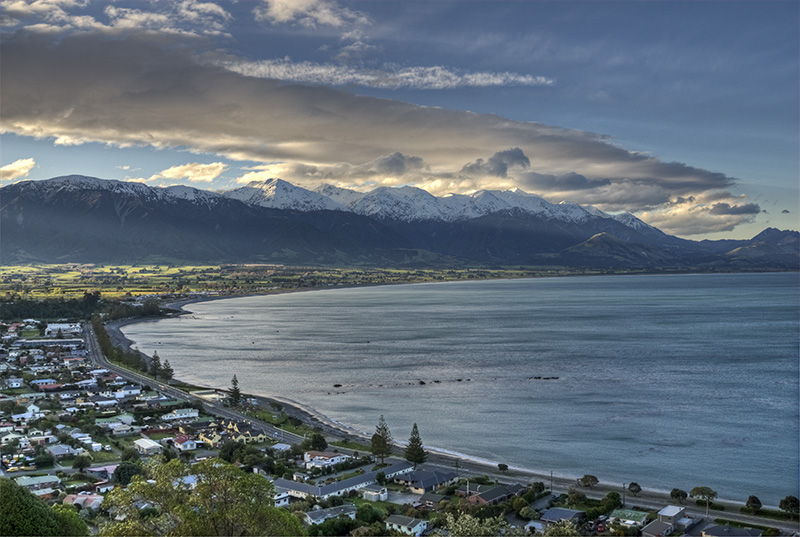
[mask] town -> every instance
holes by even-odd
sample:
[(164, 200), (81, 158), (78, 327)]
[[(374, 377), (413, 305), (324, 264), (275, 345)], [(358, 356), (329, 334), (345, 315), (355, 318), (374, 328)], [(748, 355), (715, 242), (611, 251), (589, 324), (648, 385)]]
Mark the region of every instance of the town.
[[(651, 499), (638, 501), (643, 489), (636, 483), (606, 493), (595, 477), (587, 474), (571, 486), (531, 480), (501, 464), (480, 474), (458, 461), (429, 456), (415, 426), (406, 446), (398, 445), (382, 416), (371, 439), (351, 439), (295, 415), (283, 403), (240, 393), (235, 374), (227, 391), (187, 385), (176, 380), (168, 361), (153, 355), (136, 371), (108, 361), (98, 340), (108, 339), (102, 324), (62, 319), (53, 322), (30, 318), (0, 323), (0, 434), (3, 488), (24, 488), (37, 506), (56, 505), (65, 534), (125, 535), (124, 524), (154, 535), (163, 529), (165, 505), (151, 498), (165, 467), (177, 472), (166, 488), (183, 489), (188, 498), (222, 466), (243, 482), (247, 474), (268, 490), (270, 508), (282, 510), (283, 527), (270, 531), (268, 525), (249, 532), (320, 535), (519, 535), (530, 534), (559, 535), (728, 536), (791, 535), (798, 512), (797, 498), (788, 495), (781, 503), (781, 512), (763, 509), (757, 497), (751, 497), (739, 513), (707, 514), (722, 507), (714, 502), (717, 493), (705, 486), (687, 492), (674, 489), (670, 502), (655, 506)], [(14, 509), (14, 521), (35, 512), (4, 500), (11, 492), (4, 492), (2, 510)], [(13, 535), (12, 518), (7, 512), (0, 533)], [(777, 520), (753, 517), (772, 513)]]

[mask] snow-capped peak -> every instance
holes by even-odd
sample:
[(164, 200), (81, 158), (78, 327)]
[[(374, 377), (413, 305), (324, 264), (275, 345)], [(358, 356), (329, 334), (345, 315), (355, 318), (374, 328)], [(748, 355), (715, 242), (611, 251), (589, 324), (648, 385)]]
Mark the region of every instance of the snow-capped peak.
[(328, 210), (347, 210), (340, 204), (325, 196), (294, 185), (286, 181), (276, 178), (271, 178), (264, 181), (253, 181), (242, 187), (223, 192), (224, 196), (241, 201), (248, 204), (272, 208), (305, 211)]

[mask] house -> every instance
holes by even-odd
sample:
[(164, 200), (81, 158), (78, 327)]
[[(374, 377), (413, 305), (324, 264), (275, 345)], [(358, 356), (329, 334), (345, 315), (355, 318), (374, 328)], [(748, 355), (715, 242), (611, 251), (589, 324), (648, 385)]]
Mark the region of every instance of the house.
[(616, 521), (624, 526), (629, 527), (641, 528), (645, 526), (648, 517), (648, 513), (629, 509), (615, 509), (610, 513), (609, 518), (612, 521)]
[(655, 520), (642, 529), (642, 537), (665, 537), (673, 533), (675, 527), (671, 524), (660, 520)]
[(44, 337), (56, 337), (60, 331), (62, 336), (72, 336), (79, 335), (82, 331), (80, 323), (48, 323), (45, 329)]
[(585, 512), (581, 511), (563, 508), (549, 508), (541, 514), (540, 521), (546, 524), (551, 524), (562, 521), (569, 521), (578, 526), (585, 518)]
[(142, 455), (154, 455), (162, 452), (162, 446), (156, 442), (146, 438), (141, 438), (134, 441), (134, 446), (138, 452)]
[(513, 485), (498, 485), (478, 492), (468, 498), (469, 503), (476, 505), (494, 505), (501, 502), (506, 501), (524, 491), (524, 486), (515, 484)]
[(394, 514), (386, 518), (385, 523), (386, 529), (390, 531), (397, 531), (409, 535), (420, 536), (427, 528), (427, 521), (401, 515)]
[(173, 439), (173, 443), (174, 447), (180, 451), (189, 451), (197, 449), (196, 442), (185, 435), (178, 435)]
[(37, 387), (44, 385), (57, 383), (57, 379), (48, 378), (46, 379), (37, 379), (30, 382), (30, 385)]
[(11, 389), (17, 388), (21, 388), (23, 385), (23, 379), (14, 377), (9, 377), (11, 378), (6, 379), (6, 388)]
[(120, 399), (137, 396), (141, 394), (141, 387), (136, 385), (126, 385), (121, 387), (113, 394), (115, 399)]
[(230, 438), (236, 442), (248, 444), (251, 443), (259, 443), (266, 442), (268, 438), (265, 432), (259, 430), (248, 426), (239, 426), (239, 430), (233, 431), (229, 431)]
[(326, 499), (335, 496), (341, 496), (352, 491), (359, 491), (372, 484), (376, 483), (376, 476), (381, 470), (388, 477), (392, 477), (398, 474), (410, 471), (413, 467), (410, 463), (403, 461), (377, 471), (368, 472), (341, 481), (323, 485), (292, 481), (282, 478), (276, 479), (273, 483), (274, 487), (286, 489), (292, 497), (302, 499), (313, 497), (321, 499)]
[(457, 473), (445, 471), (431, 471), (423, 469), (419, 469), (394, 478), (395, 482), (409, 487), (414, 494), (421, 494), (431, 491), (439, 487), (454, 483), (458, 477)]
[(179, 409), (176, 409), (162, 416), (161, 419), (165, 421), (183, 420), (190, 419), (194, 419), (198, 418), (199, 414), (199, 410), (192, 408), (183, 408)]
[(106, 407), (115, 406), (119, 403), (116, 398), (112, 398), (97, 394), (98, 395), (93, 395), (88, 398), (88, 402), (98, 407)]
[(386, 501), (388, 498), (388, 490), (386, 487), (379, 485), (376, 484), (372, 485), (368, 485), (362, 488), (362, 499), (370, 501)]
[(658, 512), (658, 521), (664, 522), (673, 526), (673, 531), (680, 531), (685, 532), (701, 519), (694, 519), (686, 516), (685, 508), (680, 506), (668, 505)]
[(425, 492), (421, 497), (419, 501), (422, 507), (432, 510), (436, 510), (438, 507), (441, 501), (450, 500), (449, 496), (438, 494), (431, 492)]
[(317, 468), (322, 468), (329, 467), (347, 460), (351, 457), (344, 454), (329, 452), (308, 451), (304, 453), (303, 459), (306, 469)]
[(74, 449), (70, 446), (61, 444), (55, 444), (47, 447), (46, 450), (55, 460), (59, 460), (66, 457), (77, 455), (84, 451), (79, 449)]
[(274, 495), (274, 507), (281, 507), (288, 506), (290, 502), (290, 497), (289, 492), (283, 489), (276, 488)]
[(219, 448), (222, 444), (227, 438), (227, 434), (224, 435), (218, 432), (214, 431), (208, 432), (201, 432), (197, 437), (197, 439), (203, 442), (207, 446), (213, 448)]
[(701, 533), (702, 537), (760, 537), (763, 531), (755, 528), (742, 528), (733, 526), (721, 525), (717, 525), (715, 524), (704, 528)]
[(57, 476), (51, 475), (46, 475), (44, 476), (22, 476), (15, 479), (15, 482), (19, 485), (31, 491), (39, 490), (47, 488), (55, 489), (60, 485), (61, 481)]
[(282, 452), (289, 451), (292, 447), (291, 445), (282, 443), (276, 443), (275, 445), (271, 446), (271, 449), (277, 452)]
[(305, 520), (309, 525), (320, 524), (326, 520), (333, 518), (337, 518), (341, 516), (346, 516), (351, 519), (355, 519), (356, 513), (356, 507), (351, 504), (347, 504), (325, 509), (318, 509), (305, 513)]
[(80, 494), (72, 494), (68, 495), (64, 498), (63, 503), (69, 505), (75, 505), (81, 508), (87, 508), (98, 509), (101, 505), (103, 500), (103, 496), (98, 494), (88, 494), (82, 493)]

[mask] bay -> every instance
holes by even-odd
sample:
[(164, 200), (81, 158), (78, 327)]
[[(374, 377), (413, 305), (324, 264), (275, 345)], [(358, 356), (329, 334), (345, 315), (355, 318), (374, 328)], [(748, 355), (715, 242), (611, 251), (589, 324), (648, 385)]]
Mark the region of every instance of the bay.
[(797, 273), (611, 276), (479, 281), (338, 289), (229, 299), (189, 304), (191, 315), (125, 326), (124, 333), (145, 353), (159, 352), (184, 380), (226, 389), (235, 373), (243, 391), (298, 401), (336, 420), (371, 434), (382, 413), (397, 440), (407, 439), (413, 423), (418, 423), (424, 444), (474, 457), (576, 478), (588, 472), (605, 482), (638, 482), (642, 487), (667, 490), (710, 485), (724, 498), (743, 501), (753, 493), (769, 506), (798, 491), (800, 401), (798, 397), (799, 297)]

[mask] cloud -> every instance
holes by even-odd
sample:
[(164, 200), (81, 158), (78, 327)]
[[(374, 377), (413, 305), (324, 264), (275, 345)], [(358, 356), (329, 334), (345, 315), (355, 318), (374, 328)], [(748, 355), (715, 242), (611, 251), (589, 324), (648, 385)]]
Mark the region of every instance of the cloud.
[[(646, 222), (668, 233), (685, 236), (730, 231), (740, 224), (753, 222), (762, 209), (756, 203), (740, 203), (744, 198), (740, 196), (734, 196), (727, 192), (716, 191), (683, 198), (676, 198), (658, 207), (637, 213), (637, 216)], [(724, 197), (729, 201), (716, 201)]]
[(0, 167), (0, 180), (4, 181), (13, 182), (27, 177), (31, 170), (37, 165), (33, 158), (27, 158), (25, 159), (19, 159), (10, 164)]
[(341, 7), (337, 2), (326, 0), (264, 0), (263, 4), (253, 10), (256, 20), (273, 24), (291, 23), (295, 22), (305, 27), (314, 28), (321, 25), (339, 28), (344, 26), (356, 24), (369, 24), (369, 18), (363, 13)]
[(108, 22), (104, 22), (90, 15), (75, 13), (79, 9), (84, 8), (90, 3), (86, 0), (8, 0), (3, 3), (4, 11), (2, 21), (3, 27), (12, 27), (22, 25), (26, 30), (40, 33), (91, 32), (117, 33), (121, 31), (142, 30), (188, 35), (222, 35), (226, 25), (232, 18), (230, 14), (217, 4), (195, 0), (183, 0), (171, 2), (139, 2), (143, 5), (149, 5), (151, 9), (126, 8), (108, 4), (102, 12)]
[(706, 209), (712, 214), (717, 215), (749, 215), (758, 214), (761, 210), (759, 205), (754, 203), (750, 203), (742, 205), (732, 205), (725, 202), (713, 204), (710, 208)]
[(191, 182), (211, 182), (227, 170), (228, 166), (221, 162), (216, 162), (209, 164), (203, 164), (195, 162), (171, 167), (151, 176), (147, 181), (153, 181), (161, 179), (171, 179), (173, 180), (184, 179)]
[[(19, 31), (3, 38), (3, 98), (0, 102), (3, 132), (50, 139), (59, 144), (77, 144), (92, 141), (122, 146), (143, 145), (158, 148), (183, 148), (197, 153), (221, 155), (233, 160), (263, 163), (264, 169), (251, 169), (305, 185), (330, 181), (364, 188), (378, 184), (414, 184), (440, 194), (521, 186), (555, 201), (568, 200), (596, 205), (603, 210), (627, 210), (654, 224), (690, 214), (689, 205), (706, 208), (690, 212), (716, 229), (748, 220), (753, 214), (716, 214), (750, 210), (747, 203), (728, 193), (735, 180), (723, 174), (627, 150), (594, 133), (508, 119), (495, 115), (420, 106), (393, 100), (356, 95), (340, 89), (294, 84), (273, 79), (245, 76), (218, 65), (219, 57), (199, 57), (183, 35), (128, 31), (124, 36), (88, 33), (61, 36)], [(219, 176), (222, 171), (209, 170), (207, 176), (184, 169), (166, 173), (198, 181)], [(668, 204), (684, 199), (674, 207)]]
[(517, 167), (523, 169), (529, 168), (530, 162), (521, 149), (517, 147), (497, 152), (485, 161), (481, 157), (473, 162), (463, 166), (460, 173), (467, 175), (484, 175), (506, 178), (509, 167)]
[[(220, 61), (220, 65), (234, 72), (251, 77), (281, 80), (312, 84), (341, 86), (352, 85), (386, 89), (408, 88), (438, 90), (466, 87), (519, 86), (549, 86), (555, 83), (553, 79), (542, 76), (526, 75), (508, 72), (465, 72), (440, 66), (424, 67), (420, 66), (404, 67), (388, 64), (381, 69), (364, 69), (338, 64), (324, 64), (306, 61), (293, 63), (290, 58), (263, 60), (255, 62), (235, 60)], [(362, 52), (369, 47), (360, 41), (341, 49), (345, 53)]]

